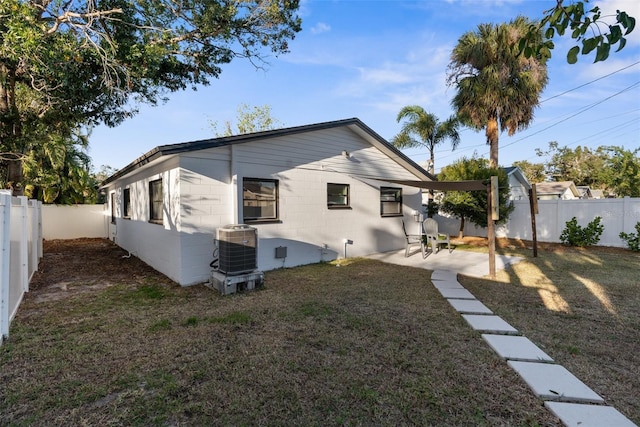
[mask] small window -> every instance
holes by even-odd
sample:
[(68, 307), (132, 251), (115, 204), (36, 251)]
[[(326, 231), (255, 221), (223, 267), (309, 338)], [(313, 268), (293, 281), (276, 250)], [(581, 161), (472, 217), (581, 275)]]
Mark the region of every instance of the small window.
[(110, 195), (110, 203), (111, 219), (111, 223), (115, 224), (116, 220), (116, 211), (115, 196), (115, 192), (111, 192)]
[(243, 178), (243, 212), (244, 222), (269, 221), (276, 221), (278, 218), (278, 181), (265, 179)]
[(123, 217), (126, 218), (130, 218), (131, 212), (130, 190), (130, 188), (125, 188), (123, 191)]
[(163, 218), (163, 196), (162, 179), (150, 181), (149, 186), (150, 212), (150, 222), (162, 224)]
[(402, 216), (402, 188), (382, 187), (380, 189), (380, 200), (381, 216)]
[(350, 206), (349, 193), (349, 184), (343, 184), (327, 183), (327, 202), (328, 208), (346, 208)]

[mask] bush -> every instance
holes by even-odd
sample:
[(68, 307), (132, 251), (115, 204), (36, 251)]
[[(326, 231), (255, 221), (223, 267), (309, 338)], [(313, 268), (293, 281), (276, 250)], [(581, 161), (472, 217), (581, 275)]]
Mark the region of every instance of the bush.
[(636, 233), (629, 233), (621, 232), (619, 235), (620, 238), (626, 241), (629, 249), (633, 251), (640, 252), (640, 221), (635, 226)]
[(576, 217), (574, 217), (566, 223), (566, 226), (560, 237), (561, 242), (566, 245), (583, 247), (584, 246), (596, 245), (599, 241), (604, 228), (604, 227), (601, 223), (601, 217), (598, 216), (584, 228), (578, 225)]

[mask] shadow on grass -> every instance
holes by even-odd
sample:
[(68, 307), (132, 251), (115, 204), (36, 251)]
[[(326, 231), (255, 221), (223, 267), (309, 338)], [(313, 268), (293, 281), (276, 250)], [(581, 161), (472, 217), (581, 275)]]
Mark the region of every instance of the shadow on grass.
[(487, 306), (539, 345), (559, 363), (566, 367), (613, 405), (636, 423), (640, 423), (640, 402), (637, 398), (637, 391), (640, 387), (640, 377), (636, 374), (640, 361), (640, 339), (637, 334), (640, 329), (640, 256), (632, 251), (592, 248), (558, 248), (554, 250), (540, 250), (538, 258), (533, 258), (530, 252), (510, 250), (510, 254), (518, 253), (526, 259), (506, 270), (499, 272), (495, 281), (465, 277), (460, 278), (461, 283)]

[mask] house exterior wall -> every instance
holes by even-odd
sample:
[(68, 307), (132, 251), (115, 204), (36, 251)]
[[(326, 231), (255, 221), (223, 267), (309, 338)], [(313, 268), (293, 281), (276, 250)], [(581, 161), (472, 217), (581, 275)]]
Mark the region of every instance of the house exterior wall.
[[(107, 207), (107, 213), (111, 217), (111, 193), (116, 196), (112, 199), (115, 203), (115, 221), (109, 221), (109, 238), (121, 247), (177, 282), (182, 284), (182, 277), (180, 221), (180, 171), (177, 158), (169, 158), (164, 161), (155, 163), (130, 175), (125, 176), (111, 184), (107, 189), (108, 202)], [(149, 182), (161, 178), (163, 182), (163, 224), (149, 223), (150, 215)], [(129, 218), (123, 218), (123, 193), (126, 188), (130, 190), (131, 210)]]
[[(344, 238), (353, 241), (346, 248), (346, 256), (356, 256), (402, 248), (404, 244), (400, 217), (382, 217), (380, 213), (380, 186), (402, 188), (404, 219), (410, 229), (413, 211), (421, 207), (421, 189), (385, 183), (370, 178), (417, 179), (413, 174), (346, 127), (339, 127), (245, 143), (182, 153), (162, 162), (158, 162), (116, 180), (107, 189), (115, 194), (116, 220), (110, 227), (110, 236), (118, 244), (182, 285), (201, 283), (209, 279), (217, 228), (230, 224), (243, 223), (242, 178), (277, 179), (279, 187), (279, 217), (277, 222), (248, 224), (258, 229), (258, 268), (264, 270), (331, 260), (345, 256)], [(149, 223), (149, 181), (163, 178), (165, 212), (163, 225)], [(327, 204), (327, 183), (349, 184), (350, 188), (350, 207), (346, 209), (328, 209)], [(130, 219), (122, 218), (122, 193), (128, 186), (133, 210)], [(275, 259), (275, 247), (287, 247), (287, 258)]]
[(518, 179), (513, 175), (509, 175), (508, 180), (510, 191), (510, 200), (524, 200), (528, 199), (528, 191)]

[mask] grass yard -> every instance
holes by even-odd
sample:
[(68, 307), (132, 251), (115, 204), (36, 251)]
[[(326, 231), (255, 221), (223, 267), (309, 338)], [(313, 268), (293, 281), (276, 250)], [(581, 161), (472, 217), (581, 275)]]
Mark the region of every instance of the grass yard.
[[(225, 297), (203, 286), (182, 288), (104, 240), (83, 240), (45, 242), (45, 258), (11, 328), (10, 338), (0, 348), (0, 425), (274, 425), (329, 426), (333, 425), (508, 426), (553, 426), (560, 425), (526, 386), (445, 301), (429, 282), (430, 272), (361, 259), (267, 272), (264, 290)], [(496, 281), (460, 278), (467, 288), (635, 422), (640, 423), (638, 366), (639, 288), (640, 257), (630, 252), (567, 251), (542, 253), (539, 258), (525, 260), (507, 272), (500, 272)]]
[(460, 277), (459, 281), (486, 305), (538, 345), (558, 363), (564, 366), (635, 423), (640, 425), (640, 302), (640, 254), (626, 250), (611, 248), (569, 248), (556, 245), (543, 245), (536, 258), (532, 258), (532, 251), (506, 244), (499, 252), (528, 257), (506, 271), (498, 272), (496, 281)]

